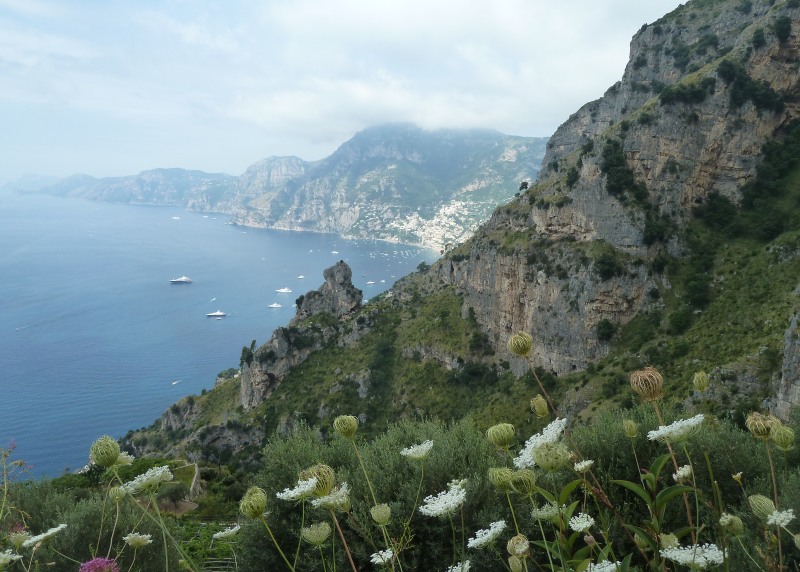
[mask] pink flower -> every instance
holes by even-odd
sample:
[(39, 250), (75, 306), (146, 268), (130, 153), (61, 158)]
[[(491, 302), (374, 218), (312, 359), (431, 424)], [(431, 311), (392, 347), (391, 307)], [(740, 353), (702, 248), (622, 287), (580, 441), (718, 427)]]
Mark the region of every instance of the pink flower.
[(120, 568), (115, 560), (102, 557), (98, 557), (82, 564), (81, 564), (79, 572), (120, 572)]

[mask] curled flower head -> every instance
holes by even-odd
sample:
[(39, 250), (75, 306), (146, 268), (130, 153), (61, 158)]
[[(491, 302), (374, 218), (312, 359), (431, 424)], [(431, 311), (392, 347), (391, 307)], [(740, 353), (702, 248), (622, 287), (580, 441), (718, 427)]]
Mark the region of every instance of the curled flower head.
[(508, 565), (511, 572), (523, 572), (524, 567), (523, 566), (523, 561), (518, 557), (514, 555), (508, 556)]
[(539, 448), (544, 444), (549, 443), (555, 443), (561, 438), (567, 423), (567, 419), (557, 418), (546, 426), (541, 432), (530, 437), (526, 442), (522, 449), (514, 460), (514, 465), (518, 468), (531, 468), (538, 463), (537, 457)]
[(152, 538), (150, 534), (144, 534), (132, 532), (122, 538), (130, 546), (135, 549), (139, 549), (152, 543)]
[(320, 463), (318, 463), (300, 472), (300, 481), (307, 481), (316, 478), (316, 484), (312, 494), (316, 497), (322, 497), (328, 495), (332, 490), (335, 480), (335, 475), (334, 471), (330, 466)]
[(623, 430), (626, 436), (631, 439), (635, 439), (638, 435), (638, 425), (635, 421), (628, 419), (624, 419), (622, 425), (623, 423)]
[(530, 405), (531, 409), (537, 418), (543, 418), (549, 416), (549, 408), (548, 404), (546, 400), (541, 394), (537, 394), (534, 398), (531, 399)]
[(507, 467), (493, 467), (488, 469), (488, 480), (493, 487), (500, 492), (508, 492), (513, 488), (511, 483), (514, 472), (513, 470)]
[(331, 533), (331, 528), (329, 524), (323, 521), (323, 522), (316, 523), (301, 529), (301, 537), (307, 542), (315, 546), (319, 546), (326, 542)]
[(236, 535), (240, 531), (240, 527), (237, 523), (237, 525), (232, 526), (213, 534), (212, 538), (218, 540), (229, 539)]
[(517, 534), (508, 541), (507, 546), (507, 550), (510, 555), (519, 557), (520, 558), (524, 558), (530, 554), (530, 545), (528, 540), (523, 534)]
[(554, 472), (566, 466), (570, 459), (571, 454), (567, 446), (559, 442), (553, 443), (544, 443), (535, 449), (535, 454), (536, 464), (546, 471), (550, 472)]
[(433, 440), (425, 440), (423, 443), (405, 448), (400, 451), (400, 454), (414, 460), (420, 461), (425, 459), (428, 455), (433, 445)]
[(370, 508), (370, 514), (374, 522), (379, 525), (384, 526), (388, 524), (391, 518), (391, 509), (388, 504), (382, 504), (376, 505)]
[(744, 525), (742, 520), (740, 517), (727, 513), (723, 513), (719, 520), (720, 528), (726, 533), (732, 536), (740, 536), (744, 531)]
[(350, 415), (337, 416), (333, 423), (334, 430), (340, 435), (348, 439), (353, 439), (357, 431), (359, 424), (358, 418)]
[(240, 502), (240, 511), (246, 518), (260, 518), (266, 510), (267, 502), (267, 495), (264, 490), (257, 486), (251, 486), (246, 492)]
[(793, 446), (795, 439), (795, 435), (794, 430), (790, 427), (782, 424), (775, 427), (773, 427), (770, 433), (770, 438), (775, 445), (783, 452), (788, 452)]
[(546, 520), (551, 522), (554, 524), (559, 524), (561, 519), (560, 515), (567, 508), (563, 505), (560, 506), (552, 503), (547, 503), (532, 510), (532, 516), (538, 520)]
[(514, 471), (511, 476), (510, 485), (515, 492), (531, 497), (537, 490), (536, 485), (536, 473), (530, 469), (519, 469)]
[(469, 539), (467, 546), (471, 548), (479, 549), (483, 548), (498, 538), (507, 526), (505, 521), (502, 520), (491, 523), (488, 529), (482, 529), (477, 531), (474, 538)]
[(121, 502), (125, 497), (126, 493), (119, 487), (111, 487), (108, 491), (108, 495), (111, 500), (115, 503)]
[(28, 539), (31, 538), (31, 534), (27, 531), (23, 529), (24, 530), (17, 530), (9, 533), (7, 538), (13, 547), (18, 551)]
[(519, 332), (511, 337), (508, 341), (508, 348), (511, 353), (521, 357), (529, 357), (532, 349), (533, 339), (531, 335), (525, 332)]
[(770, 414), (762, 414), (758, 412), (751, 412), (747, 417), (745, 423), (746, 427), (754, 437), (765, 440), (770, 438), (772, 429), (782, 424), (778, 418)]
[(708, 374), (702, 371), (698, 371), (693, 375), (692, 382), (694, 389), (702, 393), (708, 389), (710, 382)]
[(490, 427), (486, 432), (486, 436), (489, 441), (499, 449), (506, 450), (513, 444), (516, 434), (514, 426), (508, 423), (501, 423)]
[(106, 468), (113, 466), (117, 461), (120, 455), (120, 448), (118, 442), (110, 436), (104, 435), (95, 441), (90, 448), (90, 461), (99, 466)]
[(120, 452), (114, 465), (118, 467), (125, 466), (130, 466), (134, 460), (134, 456), (126, 452)]
[(594, 519), (589, 515), (584, 513), (580, 513), (576, 516), (572, 517), (569, 521), (569, 525), (571, 529), (577, 532), (585, 532), (591, 528), (595, 523)]
[(776, 507), (771, 499), (763, 495), (757, 494), (748, 496), (748, 503), (753, 513), (761, 520), (766, 521), (769, 516), (776, 511)]
[(663, 378), (659, 372), (654, 368), (648, 366), (643, 369), (634, 371), (630, 375), (630, 384), (632, 389), (640, 398), (641, 402), (659, 401), (663, 396)]
[(656, 430), (648, 432), (648, 439), (652, 441), (666, 441), (675, 442), (684, 440), (695, 434), (699, 429), (705, 418), (704, 414), (699, 414), (691, 418), (676, 421), (666, 426), (661, 426)]

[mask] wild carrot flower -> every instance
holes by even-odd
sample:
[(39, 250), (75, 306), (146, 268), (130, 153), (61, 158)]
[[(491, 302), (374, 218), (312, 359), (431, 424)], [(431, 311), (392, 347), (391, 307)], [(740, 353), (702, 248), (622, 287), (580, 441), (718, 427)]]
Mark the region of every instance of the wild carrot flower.
[(640, 398), (642, 402), (659, 401), (663, 396), (663, 378), (659, 372), (654, 368), (648, 366), (641, 370), (634, 371), (630, 375), (630, 384), (632, 389)]
[(156, 490), (162, 482), (168, 482), (172, 480), (173, 476), (168, 466), (160, 466), (151, 468), (144, 473), (136, 477), (132, 480), (120, 486), (122, 491), (133, 496), (143, 492), (152, 491)]
[(82, 564), (79, 569), (79, 572), (120, 572), (120, 568), (116, 561), (112, 559), (102, 557), (98, 557)]
[(467, 545), (470, 548), (474, 548), (479, 549), (483, 548), (498, 538), (507, 526), (505, 521), (503, 520), (491, 523), (488, 529), (482, 529), (477, 531), (474, 538), (469, 539)]
[(514, 465), (518, 468), (532, 468), (536, 463), (536, 449), (547, 443), (554, 443), (559, 440), (566, 426), (567, 420), (565, 419), (557, 418), (545, 427), (541, 432), (530, 437), (518, 455), (514, 460)]
[(465, 560), (454, 565), (448, 568), (445, 572), (468, 572), (471, 565), (469, 560)]
[(531, 335), (525, 332), (520, 332), (510, 337), (508, 341), (507, 345), (510, 352), (521, 357), (528, 357), (530, 354), (532, 349), (533, 339)]
[(327, 540), (331, 533), (331, 526), (326, 522), (320, 522), (301, 529), (301, 537), (307, 542), (315, 546), (320, 546)]
[(676, 421), (666, 426), (661, 426), (656, 430), (648, 431), (648, 439), (651, 441), (679, 441), (688, 437), (695, 433), (703, 422), (705, 418), (703, 414), (699, 414), (691, 418)]
[(20, 560), (23, 556), (12, 553), (10, 549), (0, 553), (0, 570), (4, 570), (7, 566), (15, 561)]
[(794, 514), (793, 509), (786, 509), (788, 510), (780, 511), (776, 510), (770, 514), (767, 518), (767, 525), (772, 525), (776, 526), (780, 528), (785, 528), (794, 518)]
[(692, 546), (664, 549), (659, 552), (661, 556), (692, 569), (704, 569), (710, 566), (714, 566), (722, 564), (724, 560), (724, 553), (714, 544)]
[(784, 425), (780, 425), (773, 428), (770, 433), (770, 438), (781, 451), (788, 452), (793, 446), (795, 439), (795, 434), (792, 428)]
[(382, 565), (390, 563), (394, 555), (392, 549), (387, 549), (372, 554), (370, 558), (372, 563), (378, 565)]
[(687, 464), (679, 468), (676, 473), (673, 474), (673, 480), (679, 483), (690, 479), (692, 475), (692, 466)]
[(414, 460), (424, 460), (428, 455), (433, 445), (433, 440), (426, 440), (420, 444), (401, 449), (400, 454)]
[(240, 525), (235, 525), (213, 534), (212, 538), (218, 540), (227, 539), (232, 537), (236, 535), (240, 529)]
[(300, 480), (296, 486), (292, 489), (288, 488), (284, 489), (282, 492), (276, 493), (277, 498), (288, 501), (296, 501), (311, 496), (316, 488), (318, 479), (315, 477), (305, 480)]
[(22, 547), (26, 547), (25, 548), (33, 546), (49, 538), (66, 528), (67, 524), (60, 524), (59, 526), (53, 527), (49, 529), (45, 532), (35, 536), (29, 538), (23, 542)]
[(586, 460), (578, 462), (574, 466), (574, 470), (579, 473), (584, 473), (590, 470), (594, 464), (594, 460)]
[(150, 534), (144, 534), (132, 532), (122, 538), (130, 546), (135, 549), (141, 548), (147, 545), (152, 543), (152, 538)]
[(595, 524), (594, 518), (587, 514), (583, 513), (580, 513), (576, 516), (570, 518), (569, 523), (570, 528), (574, 531), (579, 532), (585, 532)]
[(453, 513), (464, 503), (466, 496), (466, 491), (464, 487), (465, 480), (454, 480), (449, 483), (448, 489), (434, 496), (432, 495), (425, 498), (424, 503), (419, 508), (419, 512), (427, 516), (445, 516)]
[(267, 502), (267, 496), (265, 491), (259, 487), (255, 486), (251, 486), (246, 492), (240, 502), (240, 512), (245, 516), (249, 518), (259, 518), (265, 513)]
[(561, 514), (566, 508), (565, 504), (560, 506), (552, 503), (547, 503), (532, 510), (532, 516), (538, 520), (547, 520), (553, 522), (557, 522)]
[(741, 518), (737, 516), (727, 513), (723, 513), (719, 520), (720, 527), (728, 534), (734, 536), (738, 536), (742, 534), (744, 530), (744, 526)]
[(120, 448), (118, 442), (109, 435), (104, 435), (99, 438), (91, 445), (89, 454), (90, 462), (102, 467), (107, 468), (113, 466), (117, 461), (120, 454)]
[(501, 423), (491, 426), (486, 432), (486, 436), (489, 441), (499, 449), (506, 450), (513, 444), (516, 436), (516, 432), (514, 426), (508, 423)]
[(615, 562), (607, 561), (594, 564), (590, 563), (585, 572), (614, 572), (618, 571), (621, 564), (619, 561)]
[(334, 490), (329, 494), (311, 501), (312, 505), (316, 508), (321, 508), (343, 512), (349, 512), (350, 508), (350, 492), (349, 485), (345, 482), (338, 488)]
[(517, 534), (508, 541), (507, 546), (508, 554), (522, 558), (526, 556), (530, 553), (530, 544), (527, 538), (521, 534)]
[(14, 548), (18, 550), (19, 548), (23, 546), (26, 541), (31, 538), (31, 534), (27, 531), (23, 529), (19, 529), (9, 533), (7, 538)]
[(391, 509), (389, 505), (384, 503), (382, 504), (376, 505), (370, 508), (370, 514), (374, 522), (380, 526), (384, 526), (388, 524), (391, 518)]
[(336, 417), (333, 424), (334, 429), (338, 434), (348, 439), (353, 439), (357, 431), (359, 424), (358, 418), (351, 415), (344, 415)]

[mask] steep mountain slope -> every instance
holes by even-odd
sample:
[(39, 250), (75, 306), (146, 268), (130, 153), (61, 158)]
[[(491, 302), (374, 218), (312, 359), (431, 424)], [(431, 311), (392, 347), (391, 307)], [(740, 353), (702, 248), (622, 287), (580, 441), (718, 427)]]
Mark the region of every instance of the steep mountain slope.
[[(500, 419), (509, 404), (529, 399), (534, 391), (525, 363), (507, 353), (505, 342), (516, 331), (530, 332), (534, 339), (532, 363), (564, 412), (587, 415), (600, 406), (627, 404), (626, 373), (650, 363), (663, 371), (674, 391), (686, 388), (694, 371), (709, 371), (713, 384), (710, 394), (719, 413), (736, 418), (768, 398), (773, 410), (785, 416), (800, 400), (796, 336), (800, 265), (800, 73), (800, 3), (796, 1), (693, 0), (653, 24), (643, 27), (631, 41), (631, 58), (621, 81), (568, 119), (550, 139), (539, 182), (496, 212), (472, 237), (433, 265), (403, 279), (382, 298), (339, 316), (326, 312), (299, 316), (261, 347), (243, 348), (240, 376), (221, 382), (222, 391), (205, 396), (208, 410), (232, 412), (240, 406), (239, 423), (267, 434), (301, 421), (324, 427), (339, 413), (361, 414), (375, 431), (398, 417), (458, 418), (470, 414), (479, 424)], [(198, 453), (206, 456), (215, 444), (197, 439), (212, 417), (187, 411), (185, 401), (177, 405), (176, 436), (187, 437)], [(141, 453), (148, 450), (146, 434), (129, 436), (127, 443)], [(516, 418), (518, 428), (533, 421)]]
[[(385, 125), (361, 131), (329, 157), (314, 164), (295, 157), (269, 157), (249, 167), (240, 177), (179, 169), (156, 169), (133, 176), (96, 179), (87, 175), (76, 175), (52, 184), (39, 184), (39, 192), (101, 201), (177, 205), (193, 210), (230, 213), (236, 225), (335, 233), (351, 238), (383, 239), (440, 248), (466, 239), (480, 223), (486, 220), (496, 206), (505, 202), (518, 190), (521, 181), (530, 181), (537, 175), (545, 150), (546, 138), (513, 137), (489, 130), (450, 130), (426, 131), (411, 125)], [(29, 190), (30, 181), (21, 181), (25, 190)]]

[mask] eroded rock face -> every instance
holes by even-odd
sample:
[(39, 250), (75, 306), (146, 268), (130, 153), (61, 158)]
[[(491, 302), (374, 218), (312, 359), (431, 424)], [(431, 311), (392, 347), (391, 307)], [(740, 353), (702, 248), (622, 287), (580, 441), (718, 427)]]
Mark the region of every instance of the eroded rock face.
[(800, 407), (800, 333), (798, 321), (800, 317), (796, 314), (792, 317), (784, 336), (783, 362), (780, 379), (777, 386), (776, 397), (769, 405), (774, 414), (784, 420), (788, 419), (791, 411)]
[(270, 396), (292, 367), (300, 364), (312, 353), (321, 348), (338, 333), (332, 326), (322, 327), (308, 320), (314, 316), (329, 315), (338, 320), (342, 320), (360, 308), (363, 296), (362, 291), (352, 284), (352, 270), (343, 260), (326, 269), (323, 274), (325, 281), (317, 290), (310, 291), (299, 298), (296, 314), (286, 327), (277, 328), (268, 342), (256, 349), (250, 362), (243, 363), (240, 379), (240, 402), (245, 410), (252, 409)]

